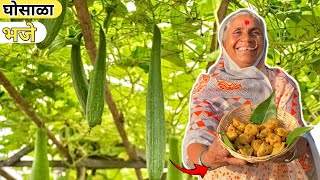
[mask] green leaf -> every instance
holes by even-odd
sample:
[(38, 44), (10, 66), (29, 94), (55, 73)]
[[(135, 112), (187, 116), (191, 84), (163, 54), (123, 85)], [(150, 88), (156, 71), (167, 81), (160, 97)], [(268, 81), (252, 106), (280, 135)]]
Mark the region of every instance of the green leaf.
[(66, 42), (65, 37), (61, 35), (57, 35), (57, 36), (53, 41), (48, 47), (48, 51), (45, 52), (46, 56), (50, 56), (53, 53), (60, 50), (67, 45), (64, 43)]
[(5, 93), (5, 92), (0, 90), (0, 99)]
[(95, 0), (86, 0), (87, 6), (90, 7), (93, 5), (94, 1)]
[(179, 57), (179, 54), (173, 54), (171, 55), (166, 56), (162, 59), (164, 59), (170, 62), (175, 64), (176, 65), (180, 67), (185, 67), (186, 65), (185, 61)]
[(291, 131), (288, 135), (286, 139), (286, 143), (288, 147), (289, 146), (293, 143), (296, 138), (302, 135), (307, 132), (308, 132), (314, 128), (312, 127), (297, 127), (299, 128), (295, 128), (292, 132)]
[(184, 60), (180, 58), (179, 54), (182, 52), (178, 47), (178, 46), (167, 43), (165, 43), (162, 45), (161, 54), (161, 58), (165, 59), (166, 60), (171, 62), (180, 67), (185, 67), (186, 65), (185, 61)]
[(274, 98), (275, 91), (273, 91), (273, 92), (268, 98), (258, 105), (256, 109), (254, 111), (250, 118), (253, 123), (257, 124), (261, 124), (271, 118), (276, 118), (276, 109), (275, 105)]
[(206, 13), (210, 12), (214, 12), (218, 3), (219, 2), (217, 2), (214, 0), (201, 0), (200, 2), (199, 0), (198, 7), (199, 5), (198, 9), (199, 7), (199, 13), (203, 15)]
[(222, 134), (222, 138), (225, 144), (233, 150), (235, 151), (235, 149), (232, 144), (228, 138), (225, 134)]
[(142, 69), (143, 69), (145, 73), (148, 73), (149, 71), (149, 64), (148, 63), (140, 62), (139, 62), (137, 66)]
[(154, 6), (157, 4), (156, 0), (151, 0), (151, 4)]
[(320, 123), (320, 116), (318, 117), (313, 121), (312, 122), (313, 125), (318, 125), (316, 124)]
[(208, 58), (204, 59), (207, 60), (208, 62), (211, 61), (216, 61), (217, 60), (219, 56), (221, 51), (219, 47), (218, 49), (214, 51), (207, 55)]
[(172, 7), (170, 11), (170, 20), (173, 27), (179, 26), (183, 26), (183, 25), (186, 21), (185, 15), (180, 11), (180, 6), (178, 5), (176, 5)]
[(284, 12), (277, 12), (276, 15), (277, 18), (282, 21), (286, 21), (285, 20), (287, 17)]
[(311, 72), (308, 76), (308, 77), (312, 83), (313, 82), (316, 81), (317, 77), (317, 73), (313, 71), (314, 72)]
[(114, 11), (114, 16), (119, 17), (124, 17), (128, 12), (127, 7), (119, 0), (114, 0), (116, 1), (112, 1), (112, 6), (115, 7), (116, 7)]
[(320, 6), (316, 6), (314, 9), (314, 11), (315, 15), (319, 17), (320, 15)]
[(135, 58), (139, 59), (137, 58), (141, 58), (145, 57), (148, 52), (148, 49), (145, 47), (141, 46), (137, 46), (131, 53), (131, 57)]
[(314, 63), (320, 60), (320, 56), (316, 56), (314, 57), (308, 62), (313, 63)]

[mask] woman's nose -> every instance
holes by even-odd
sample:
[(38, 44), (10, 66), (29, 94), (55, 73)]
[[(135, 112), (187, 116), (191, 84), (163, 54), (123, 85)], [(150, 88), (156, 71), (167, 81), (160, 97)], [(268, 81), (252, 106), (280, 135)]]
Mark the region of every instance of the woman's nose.
[(252, 38), (248, 32), (244, 32), (242, 35), (242, 41), (246, 42), (250, 42), (252, 39)]

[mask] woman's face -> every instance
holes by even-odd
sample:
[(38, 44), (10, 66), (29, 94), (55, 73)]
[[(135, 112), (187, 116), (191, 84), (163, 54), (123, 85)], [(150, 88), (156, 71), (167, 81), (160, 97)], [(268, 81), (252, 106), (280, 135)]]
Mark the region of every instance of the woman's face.
[(223, 40), (223, 45), (230, 57), (239, 67), (243, 68), (251, 66), (254, 64), (262, 52), (264, 48), (263, 37), (263, 30), (257, 19), (249, 15), (246, 15), (237, 17), (231, 21), (228, 28), (225, 32), (225, 40)]

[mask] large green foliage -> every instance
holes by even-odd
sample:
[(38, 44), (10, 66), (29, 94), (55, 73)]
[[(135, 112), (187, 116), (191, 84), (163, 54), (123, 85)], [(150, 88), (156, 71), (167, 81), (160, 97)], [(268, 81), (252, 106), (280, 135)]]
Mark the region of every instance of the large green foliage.
[[(199, 73), (205, 71), (207, 62), (216, 60), (217, 52), (210, 53), (211, 39), (214, 34), (211, 30), (216, 19), (215, 10), (219, 5), (220, 1), (210, 0), (179, 0), (173, 1), (135, 0), (135, 11), (129, 11), (126, 5), (132, 4), (131, 0), (88, 0), (89, 10), (92, 16), (96, 41), (98, 43), (99, 23), (108, 28), (107, 41), (107, 81), (110, 85), (111, 92), (119, 110), (123, 111), (124, 119), (124, 125), (130, 142), (144, 153), (145, 146), (145, 124), (146, 94), (152, 36), (152, 24), (158, 24), (162, 33), (162, 75), (164, 94), (164, 100), (167, 134), (182, 137), (188, 121), (188, 113), (189, 93)], [(14, 86), (27, 101), (37, 112), (52, 132), (67, 146), (73, 158), (93, 156), (112, 156), (128, 159), (123, 144), (112, 119), (110, 112), (105, 108), (101, 125), (94, 128), (90, 133), (71, 82), (70, 67), (70, 55), (71, 47), (65, 45), (66, 38), (76, 35), (80, 30), (80, 26), (76, 17), (74, 5), (69, 4), (63, 26), (54, 42), (46, 49), (40, 50), (33, 44), (0, 44), (0, 67)], [(247, 7), (250, 2), (266, 20), (269, 40), (269, 49), (267, 59), (269, 65), (282, 67), (299, 82), (301, 93), (304, 117), (307, 122), (319, 122), (320, 104), (319, 80), (320, 68), (319, 32), (320, 2), (303, 0), (289, 1), (271, 0), (267, 1), (257, 0), (248, 0), (248, 4), (241, 1), (233, 1), (229, 3), (228, 13), (242, 7)], [(0, 86), (0, 127), (2, 131), (0, 138), (0, 160), (8, 158), (9, 153), (31, 142), (36, 131), (36, 127), (9, 96), (2, 86)], [(87, 52), (82, 44), (82, 56), (85, 66), (87, 76), (92, 68)], [(120, 172), (127, 177), (135, 178), (133, 170), (108, 171), (109, 178)], [(62, 158), (55, 148), (49, 147), (48, 152), (55, 159)], [(74, 170), (68, 174), (74, 177)], [(148, 175), (144, 172), (144, 178)]]

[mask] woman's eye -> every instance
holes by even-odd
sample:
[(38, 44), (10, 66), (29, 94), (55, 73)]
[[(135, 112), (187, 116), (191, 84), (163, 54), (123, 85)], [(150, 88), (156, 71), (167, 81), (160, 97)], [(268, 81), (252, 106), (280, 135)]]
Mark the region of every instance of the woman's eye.
[(260, 35), (260, 32), (258, 31), (253, 31), (253, 35)]
[(233, 35), (234, 34), (239, 35), (241, 34), (241, 31), (234, 31)]

